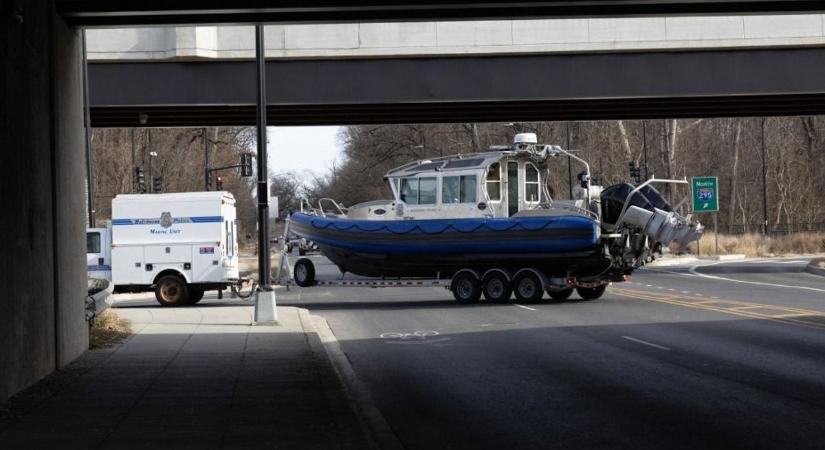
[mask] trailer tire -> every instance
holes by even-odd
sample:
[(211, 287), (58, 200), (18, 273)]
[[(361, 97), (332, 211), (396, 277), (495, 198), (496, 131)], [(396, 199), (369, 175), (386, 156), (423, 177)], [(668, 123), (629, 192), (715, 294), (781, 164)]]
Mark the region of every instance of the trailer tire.
[(451, 279), (451, 288), (454, 297), (457, 302), (463, 304), (469, 304), (478, 302), (482, 293), (481, 283), (476, 276), (469, 272), (461, 272)]
[(495, 271), (487, 274), (482, 281), (482, 289), (484, 297), (487, 301), (498, 303), (504, 303), (510, 300), (513, 290), (512, 285), (505, 274), (501, 272)]
[(577, 287), (576, 290), (579, 296), (584, 300), (592, 300), (600, 298), (604, 293), (607, 287), (607, 284), (592, 288)]
[(205, 293), (204, 289), (199, 287), (189, 286), (189, 298), (188, 305), (194, 305), (198, 303), (198, 302), (202, 300)]
[(179, 275), (165, 275), (158, 280), (155, 287), (155, 292), (156, 300), (163, 306), (183, 306), (188, 304), (190, 295), (188, 286), (185, 281)]
[(307, 258), (300, 258), (295, 264), (293, 270), (293, 276), (297, 286), (304, 287), (312, 286), (315, 282), (315, 270), (313, 262)]
[(555, 301), (563, 301), (568, 299), (572, 294), (575, 288), (570, 288), (568, 289), (552, 291), (548, 290), (547, 292), (551, 299)]
[(517, 274), (513, 282), (513, 289), (518, 300), (524, 302), (535, 302), (540, 301), (544, 293), (541, 279), (532, 271), (526, 270)]

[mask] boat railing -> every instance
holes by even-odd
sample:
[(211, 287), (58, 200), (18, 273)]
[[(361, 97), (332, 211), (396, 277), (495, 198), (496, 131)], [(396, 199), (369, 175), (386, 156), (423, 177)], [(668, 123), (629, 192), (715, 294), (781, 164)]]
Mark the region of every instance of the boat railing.
[(320, 198), (318, 201), (318, 206), (319, 206), (318, 210), (322, 216), (322, 217), (326, 217), (326, 213), (324, 207), (324, 202), (332, 203), (335, 207), (341, 216), (346, 216), (346, 213), (338, 202), (331, 198)]
[(318, 200), (318, 208), (314, 207), (307, 199), (301, 199), (300, 204), (300, 210), (302, 213), (324, 217), (328, 216), (323, 206), (326, 203), (332, 203), (340, 216), (346, 216), (346, 212), (338, 202), (331, 198), (322, 198)]

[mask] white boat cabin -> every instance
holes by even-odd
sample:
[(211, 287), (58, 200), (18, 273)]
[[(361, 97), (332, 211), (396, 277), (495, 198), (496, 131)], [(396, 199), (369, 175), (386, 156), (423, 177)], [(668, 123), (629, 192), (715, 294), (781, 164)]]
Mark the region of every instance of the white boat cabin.
[(526, 133), (517, 136), (513, 146), (497, 146), (484, 153), (476, 153), (416, 161), (389, 171), (385, 178), (389, 183), (395, 201), (380, 200), (358, 204), (348, 208), (347, 217), (351, 219), (373, 219), (377, 220), (454, 218), (459, 217), (511, 217), (522, 211), (536, 209), (551, 202), (545, 183), (547, 154), (537, 150), (535, 134)]

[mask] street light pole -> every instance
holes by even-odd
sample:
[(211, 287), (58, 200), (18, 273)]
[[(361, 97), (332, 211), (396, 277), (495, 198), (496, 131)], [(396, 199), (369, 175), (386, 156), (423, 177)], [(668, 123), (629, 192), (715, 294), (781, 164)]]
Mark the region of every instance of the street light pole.
[(149, 184), (149, 192), (152, 193), (154, 192), (154, 173), (152, 167), (153, 158), (157, 156), (157, 152), (151, 151), (149, 153), (149, 179), (150, 177)]
[[(572, 179), (573, 174), (572, 173), (572, 160), (570, 155), (568, 154), (567, 158), (568, 160), (568, 177), (569, 193), (569, 197), (572, 201), (573, 198)], [(568, 151), (572, 150), (571, 149), (571, 142), (570, 123), (569, 120), (566, 124), (566, 146)]]
[(95, 226), (95, 198), (93, 178), (93, 165), (91, 147), (91, 132), (88, 79), (88, 69), (86, 39), (86, 31), (82, 28), (81, 33), (82, 67), (84, 112), (85, 144), (86, 150), (87, 192), (88, 225), (90, 228)]
[(268, 169), (267, 164), (267, 150), (266, 71), (264, 28), (262, 24), (257, 24), (255, 28), (256, 42), (257, 90), (256, 109), (257, 141), (257, 173), (258, 231), (258, 255), (259, 287), (256, 292), (254, 322), (261, 324), (277, 324), (277, 314), (275, 293), (271, 283), (270, 250), (269, 205)]
[(210, 172), (209, 147), (209, 143), (207, 135), (207, 128), (202, 128), (202, 133), (204, 150), (205, 166), (205, 179), (204, 177), (205, 185), (205, 191), (209, 191)]
[(646, 121), (642, 120), (643, 130), (643, 140), (644, 174), (644, 178), (646, 182), (649, 178), (648, 167), (647, 148), (646, 137)]
[(767, 204), (767, 192), (766, 183), (767, 167), (765, 133), (766, 118), (763, 116), (761, 124), (762, 169), (762, 179), (763, 201), (763, 234), (767, 235), (768, 231)]

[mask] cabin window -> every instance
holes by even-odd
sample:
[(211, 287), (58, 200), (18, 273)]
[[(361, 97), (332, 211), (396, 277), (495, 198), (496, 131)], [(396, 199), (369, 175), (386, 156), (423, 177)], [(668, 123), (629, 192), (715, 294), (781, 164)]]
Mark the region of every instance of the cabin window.
[(525, 201), (530, 202), (539, 202), (539, 172), (533, 164), (527, 163), (525, 166)]
[(401, 187), (400, 192), (401, 200), (410, 205), (416, 205), (435, 204), (437, 192), (437, 177), (422, 177), (420, 178), (403, 178), (401, 181)]
[(476, 203), (477, 180), (475, 175), (464, 175), (462, 176), (446, 176), (442, 178), (442, 203), (446, 204), (451, 203)]
[(497, 162), (490, 165), (486, 179), (486, 186), (488, 195), (490, 201), (501, 201), (501, 175), (500, 164)]
[(95, 254), (101, 252), (101, 238), (99, 232), (88, 232), (87, 235), (87, 254)]

